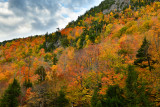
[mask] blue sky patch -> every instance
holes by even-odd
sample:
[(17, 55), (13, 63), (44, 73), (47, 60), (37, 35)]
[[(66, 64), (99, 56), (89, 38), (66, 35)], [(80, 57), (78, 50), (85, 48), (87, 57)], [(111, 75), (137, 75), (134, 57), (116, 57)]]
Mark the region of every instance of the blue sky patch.
[(70, 17), (66, 14), (62, 14), (62, 16), (65, 18), (67, 18)]

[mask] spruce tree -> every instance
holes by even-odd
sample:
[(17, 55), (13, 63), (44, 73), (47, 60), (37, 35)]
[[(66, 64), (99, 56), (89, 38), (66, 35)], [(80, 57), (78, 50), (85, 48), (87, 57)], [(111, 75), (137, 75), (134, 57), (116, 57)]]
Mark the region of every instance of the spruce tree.
[[(149, 53), (148, 52), (149, 46), (149, 42), (146, 38), (146, 36), (143, 41), (143, 43), (138, 51), (137, 55), (136, 56), (137, 58), (134, 62), (134, 64), (141, 67), (142, 68), (150, 67), (149, 68), (150, 72), (152, 68), (151, 63), (151, 62), (155, 62), (151, 60), (151, 57)], [(143, 64), (143, 62), (147, 62), (149, 64), (145, 65), (147, 64)]]
[(91, 106), (94, 107), (101, 107), (99, 106), (103, 105), (104, 102), (103, 101), (102, 97), (99, 93), (99, 89), (103, 86), (102, 85), (101, 83), (98, 83), (95, 88), (94, 91), (94, 92), (91, 99)]
[(59, 95), (56, 101), (57, 105), (57, 107), (64, 107), (69, 104), (69, 102), (65, 97), (65, 93), (61, 90), (59, 93)]
[(91, 99), (91, 103), (92, 107), (96, 107), (97, 103), (97, 102), (99, 99), (98, 100), (99, 94), (98, 93), (99, 89), (97, 88), (95, 88), (94, 91), (93, 95)]
[(138, 102), (137, 98), (137, 94), (139, 93), (135, 92), (138, 90), (137, 79), (138, 79), (138, 75), (136, 71), (134, 70), (134, 66), (129, 65), (128, 68), (128, 75), (126, 81), (126, 92), (127, 102), (128, 106), (132, 107), (136, 107), (138, 103), (137, 100)]
[(53, 61), (53, 65), (56, 65), (57, 61), (58, 61), (57, 56), (56, 54), (53, 54), (53, 58), (54, 56)]
[(0, 107), (18, 107), (19, 103), (18, 105), (18, 99), (17, 99), (21, 92), (20, 90), (20, 86), (17, 80), (15, 78), (13, 82), (13, 83), (9, 85), (8, 89), (4, 92), (4, 96), (3, 94), (1, 101), (0, 99)]
[(128, 75), (126, 81), (126, 89), (125, 87), (126, 91), (127, 105), (129, 107), (151, 107), (151, 104), (148, 98), (150, 97), (147, 95), (149, 95), (147, 91), (146, 93), (146, 88), (144, 83), (138, 81), (138, 73), (135, 71), (134, 66), (130, 65), (128, 67)]
[(32, 83), (29, 78), (28, 81), (26, 78), (25, 81), (23, 84), (25, 88), (29, 88), (32, 87)]
[(106, 102), (106, 107), (124, 107), (125, 102), (125, 98), (121, 95), (123, 95), (123, 90), (121, 89), (120, 88), (118, 85), (112, 85), (114, 86), (109, 86), (109, 87), (106, 93), (105, 98), (107, 99)]
[(99, 100), (96, 105), (96, 107), (103, 107), (101, 101)]

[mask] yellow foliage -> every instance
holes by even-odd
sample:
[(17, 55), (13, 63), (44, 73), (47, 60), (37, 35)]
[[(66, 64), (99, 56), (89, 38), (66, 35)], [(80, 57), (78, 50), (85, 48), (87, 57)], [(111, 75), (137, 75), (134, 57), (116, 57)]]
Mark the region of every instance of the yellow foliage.
[(53, 70), (51, 71), (56, 71), (57, 69), (57, 65), (53, 65), (51, 69)]
[(93, 43), (89, 40), (87, 40), (86, 43), (86, 47), (87, 47)]
[(0, 73), (0, 81), (2, 81), (6, 79), (6, 76), (2, 73)]
[(110, 15), (113, 16), (113, 12), (110, 12)]
[(100, 43), (100, 36), (99, 36), (95, 39), (95, 43)]
[(69, 59), (73, 59), (74, 55), (74, 48), (73, 47), (69, 47), (68, 52), (68, 57)]
[(108, 34), (111, 32), (111, 28), (114, 26), (112, 24), (108, 24), (106, 27), (106, 29), (104, 35), (105, 33), (105, 37), (109, 35)]
[(81, 47), (79, 46), (81, 39), (78, 39), (77, 43), (76, 44), (77, 48)]
[(67, 37), (68, 40), (73, 40), (75, 38), (73, 36), (69, 35)]

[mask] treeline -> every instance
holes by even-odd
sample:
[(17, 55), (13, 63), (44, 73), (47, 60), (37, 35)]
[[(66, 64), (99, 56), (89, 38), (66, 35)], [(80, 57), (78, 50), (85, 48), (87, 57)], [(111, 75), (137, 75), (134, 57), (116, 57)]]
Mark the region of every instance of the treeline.
[[(149, 96), (151, 95), (150, 90), (151, 89), (146, 88), (146, 83), (138, 80), (141, 80), (138, 75), (138, 72), (136, 72), (135, 68), (133, 65), (129, 65), (127, 69), (128, 70), (127, 75), (126, 81), (126, 85), (124, 88), (120, 88), (118, 84), (116, 85), (110, 85), (106, 91), (106, 94), (104, 95), (99, 94), (100, 89), (102, 85), (101, 83), (96, 84), (90, 103), (86, 103), (78, 105), (77, 106), (77, 107), (81, 107), (81, 106), (85, 107), (89, 106), (94, 107), (150, 107), (154, 106), (154, 103), (149, 100)], [(32, 100), (44, 99), (40, 101), (41, 102), (35, 104), (35, 103), (28, 102), (30, 106), (37, 107), (37, 106), (54, 107), (67, 107), (70, 105), (72, 105), (72, 102), (69, 103), (69, 101), (65, 96), (66, 91), (62, 88), (58, 95), (54, 94), (55, 93), (50, 93), (45, 90), (47, 90), (46, 83), (42, 83), (44, 84), (41, 84), (41, 87), (37, 86), (38, 87), (33, 90), (39, 92), (39, 97), (33, 96)], [(0, 106), (3, 107), (18, 107), (18, 105), (22, 104), (21, 100), (22, 100), (20, 85), (16, 79), (15, 80), (14, 78), (13, 83), (11, 83), (0, 100)], [(38, 80), (41, 82), (42, 82), (42, 80)]]

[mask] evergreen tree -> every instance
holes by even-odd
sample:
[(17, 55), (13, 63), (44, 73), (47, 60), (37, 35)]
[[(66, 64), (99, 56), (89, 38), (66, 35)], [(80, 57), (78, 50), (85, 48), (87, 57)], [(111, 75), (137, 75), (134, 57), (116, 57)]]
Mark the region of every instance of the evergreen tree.
[(138, 90), (137, 87), (138, 87), (137, 84), (138, 75), (136, 71), (134, 70), (134, 66), (129, 65), (128, 68), (128, 75), (126, 81), (126, 94), (128, 105), (128, 106), (132, 107), (136, 107), (138, 102), (137, 103), (138, 99), (137, 101), (137, 95), (136, 90)]
[(125, 100), (123, 96), (122, 97), (123, 93), (123, 90), (121, 89), (120, 88), (118, 85), (112, 85), (114, 86), (109, 86), (109, 87), (106, 93), (105, 98), (107, 99), (106, 102), (106, 106), (109, 107), (123, 107), (125, 103)]
[[(150, 54), (148, 53), (149, 45), (149, 41), (147, 41), (146, 36), (143, 41), (143, 45), (142, 43), (140, 50), (139, 48), (138, 52), (136, 56), (137, 58), (134, 62), (134, 64), (140, 66), (142, 68), (150, 67), (149, 68), (150, 72), (152, 68), (151, 65), (151, 60), (152, 62)], [(147, 61), (148, 63), (148, 65), (142, 63), (146, 61)]]
[(102, 104), (103, 106), (103, 101), (104, 103), (102, 96), (98, 93), (100, 88), (102, 87), (102, 84), (100, 83), (98, 83), (95, 88), (94, 91), (94, 92), (91, 99), (91, 106), (94, 107), (101, 107)]
[(96, 107), (97, 103), (98, 99), (99, 101), (98, 96), (99, 96), (98, 93), (99, 89), (97, 88), (95, 88), (93, 95), (91, 99), (91, 103), (92, 107)]
[(56, 65), (57, 61), (58, 61), (57, 56), (56, 54), (53, 54), (53, 65)]
[(103, 107), (101, 101), (99, 100), (96, 105), (96, 107)]
[(21, 91), (20, 90), (20, 86), (17, 80), (15, 79), (14, 79), (13, 83), (9, 85), (8, 89), (7, 89), (2, 97), (2, 99), (0, 101), (0, 107), (18, 107), (18, 101), (17, 97), (20, 95)]
[(59, 95), (56, 101), (57, 105), (57, 107), (64, 107), (69, 104), (69, 102), (65, 97), (65, 93), (61, 90), (59, 93)]
[(134, 70), (134, 66), (130, 65), (128, 67), (128, 75), (126, 81), (126, 90), (127, 106), (130, 107), (150, 107), (151, 105), (151, 104), (148, 98), (149, 97), (147, 92), (144, 90), (146, 90), (145, 85), (146, 84), (138, 82), (138, 73)]
[(26, 78), (25, 81), (23, 84), (26, 88), (28, 88), (32, 87), (32, 84), (29, 78), (28, 81)]

